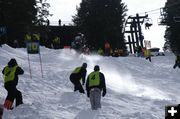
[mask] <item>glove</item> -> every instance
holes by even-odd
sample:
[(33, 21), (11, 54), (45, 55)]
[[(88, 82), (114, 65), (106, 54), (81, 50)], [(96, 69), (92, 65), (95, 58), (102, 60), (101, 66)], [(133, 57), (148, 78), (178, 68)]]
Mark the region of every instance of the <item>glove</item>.
[(106, 95), (106, 91), (103, 91), (102, 96), (104, 97)]

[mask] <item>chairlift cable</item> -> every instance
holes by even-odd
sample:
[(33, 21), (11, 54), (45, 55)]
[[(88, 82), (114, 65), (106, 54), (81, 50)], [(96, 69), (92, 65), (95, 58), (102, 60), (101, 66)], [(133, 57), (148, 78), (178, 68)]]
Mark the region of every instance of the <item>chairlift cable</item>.
[(154, 9), (144, 12), (138, 13), (141, 14), (146, 14), (144, 13), (148, 14), (146, 13), (150, 14), (152, 12), (157, 11), (164, 8), (169, 8), (180, 4), (180, 1), (179, 3), (171, 4), (172, 5), (167, 5), (167, 6)]

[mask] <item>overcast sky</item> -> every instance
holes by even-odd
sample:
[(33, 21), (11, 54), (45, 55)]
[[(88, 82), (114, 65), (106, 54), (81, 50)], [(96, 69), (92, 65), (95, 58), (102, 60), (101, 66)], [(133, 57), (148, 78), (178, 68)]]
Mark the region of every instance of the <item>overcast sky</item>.
[[(123, 2), (127, 5), (128, 9), (127, 15), (134, 15), (137, 13), (141, 13), (140, 15), (144, 16), (147, 11), (149, 15), (149, 18), (151, 18), (153, 23), (153, 26), (148, 30), (144, 30), (143, 28), (144, 37), (145, 35), (145, 40), (150, 40), (151, 42), (151, 46), (154, 47), (158, 47), (162, 49), (162, 48), (164, 44), (164, 37), (163, 39), (165, 27), (163, 26), (159, 26), (158, 23), (160, 15), (160, 8), (163, 7), (164, 7), (165, 3), (168, 0), (123, 0)], [(53, 16), (49, 18), (51, 24), (55, 24), (59, 23), (57, 22), (60, 18), (62, 20), (62, 24), (67, 24), (71, 22), (72, 16), (76, 14), (76, 6), (79, 6), (79, 2), (80, 4), (81, 0), (48, 0), (51, 6), (50, 11), (53, 15)], [(148, 12), (152, 10), (156, 10), (152, 12)], [(143, 25), (142, 27), (144, 28)]]

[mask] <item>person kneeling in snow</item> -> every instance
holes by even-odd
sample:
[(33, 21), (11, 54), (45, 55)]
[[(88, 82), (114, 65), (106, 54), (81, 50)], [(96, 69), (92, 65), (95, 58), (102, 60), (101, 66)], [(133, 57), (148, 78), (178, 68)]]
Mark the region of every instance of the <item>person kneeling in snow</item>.
[(101, 108), (101, 91), (103, 91), (102, 96), (104, 97), (106, 94), (106, 86), (104, 74), (100, 72), (100, 69), (98, 65), (97, 65), (94, 67), (94, 71), (88, 75), (87, 81), (86, 84), (87, 96), (90, 97), (91, 109), (94, 110), (98, 110), (96, 109)]
[[(83, 63), (81, 67), (79, 67), (75, 68), (73, 72), (72, 72), (70, 76), (70, 80), (74, 85), (74, 91), (80, 90), (78, 91), (81, 93), (85, 93), (83, 87), (82, 86), (83, 84), (84, 86), (86, 74), (87, 70), (86, 71), (87, 65), (87, 63)], [(80, 81), (82, 78), (82, 85), (81, 85)]]
[(24, 74), (24, 70), (20, 67), (18, 65), (15, 59), (13, 57), (8, 63), (8, 65), (4, 67), (3, 71), (2, 72), (4, 76), (4, 86), (8, 93), (6, 99), (4, 103), (4, 108), (8, 109), (12, 109), (14, 107), (12, 107), (14, 99), (16, 99), (16, 106), (21, 105), (19, 104), (23, 104), (22, 95), (20, 91), (19, 90), (18, 91), (16, 87), (18, 83), (18, 75), (20, 75)]

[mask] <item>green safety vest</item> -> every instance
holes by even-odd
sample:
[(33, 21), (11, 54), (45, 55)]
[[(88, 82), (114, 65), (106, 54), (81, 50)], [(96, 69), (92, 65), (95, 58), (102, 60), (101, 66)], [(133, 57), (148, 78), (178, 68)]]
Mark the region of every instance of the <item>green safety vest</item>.
[(28, 34), (25, 35), (25, 40), (27, 41), (31, 41), (31, 36)]
[(33, 40), (40, 41), (40, 35), (39, 34), (35, 34), (33, 35), (35, 39)]
[(59, 43), (60, 39), (57, 37), (52, 41), (55, 43)]
[(99, 71), (95, 71), (97, 72), (93, 72), (89, 74), (89, 87), (95, 86), (99, 86), (100, 84), (100, 78)]
[(4, 81), (6, 84), (6, 82), (14, 80), (15, 76), (16, 69), (18, 66), (17, 65), (13, 67), (8, 68), (10, 67), (7, 66), (5, 67), (4, 72)]
[(71, 73), (75, 73), (75, 74), (80, 72), (81, 68), (82, 67), (78, 67)]
[(103, 51), (104, 50), (100, 49), (98, 50), (98, 54), (103, 55)]

